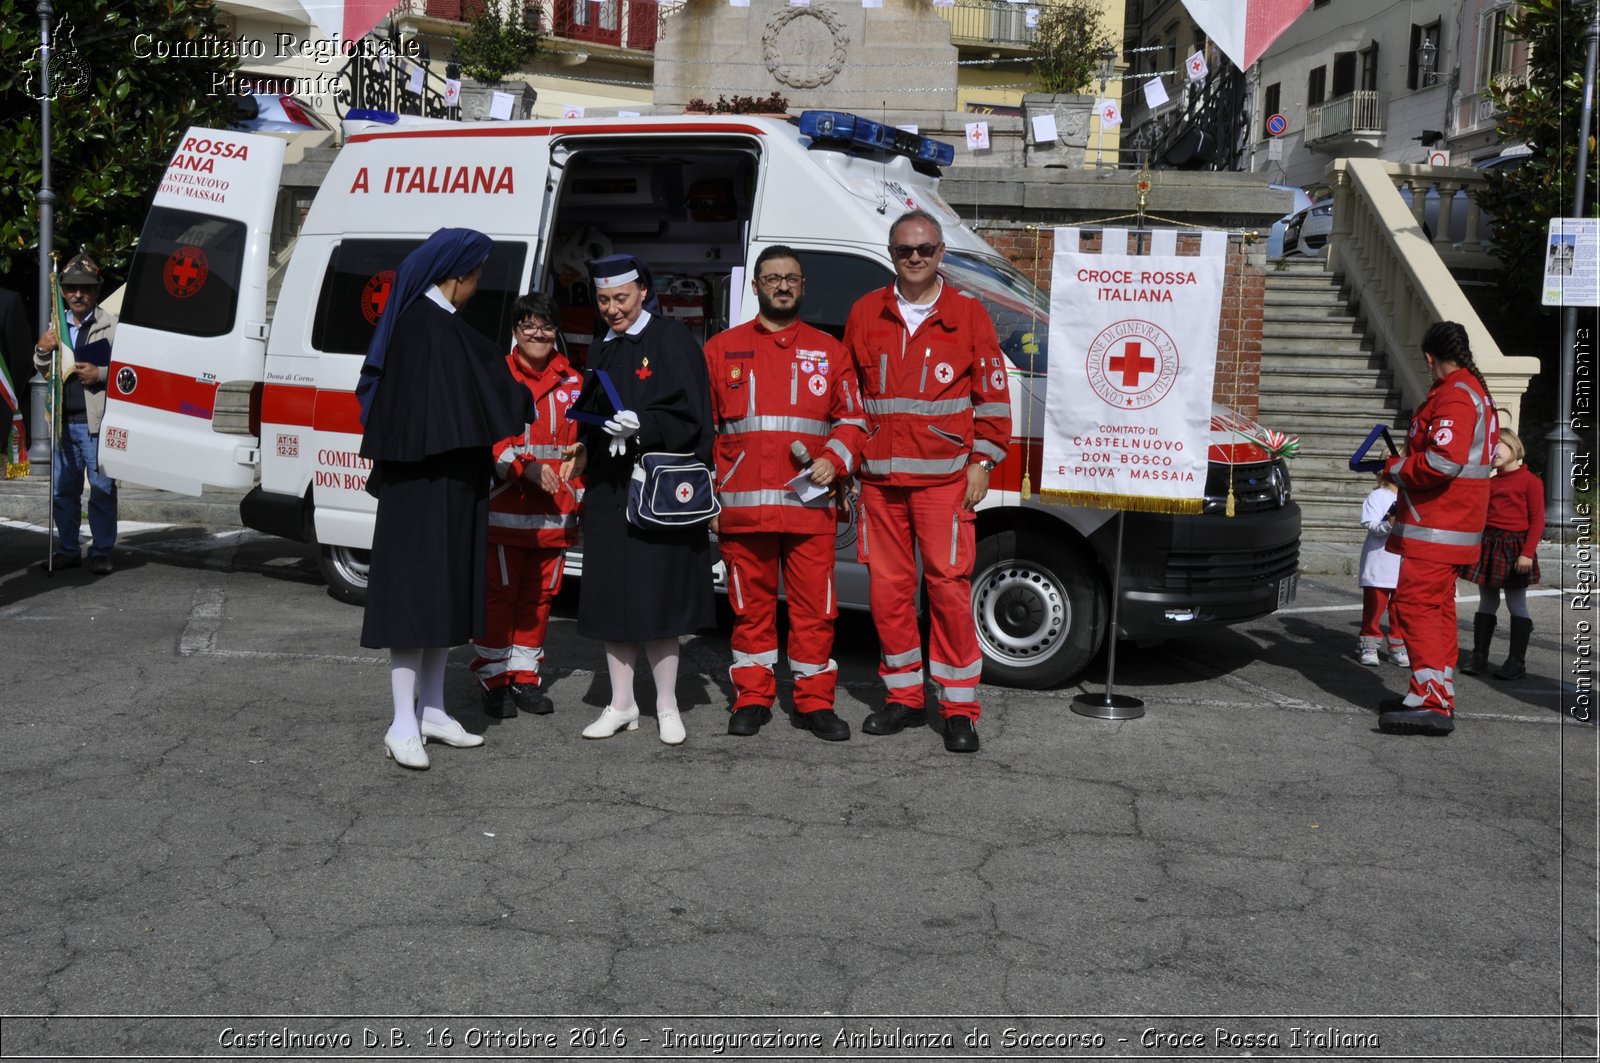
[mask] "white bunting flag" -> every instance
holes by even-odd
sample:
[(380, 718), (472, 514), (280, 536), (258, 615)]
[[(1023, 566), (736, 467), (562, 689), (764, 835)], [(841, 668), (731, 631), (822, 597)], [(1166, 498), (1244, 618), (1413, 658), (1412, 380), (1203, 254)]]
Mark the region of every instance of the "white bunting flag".
[(407, 91), (412, 94), (417, 95), (421, 94), (423, 87), (425, 72), (423, 67), (418, 66), (411, 69), (407, 85)]
[(955, 0), (933, 0), (933, 6), (940, 7), (951, 7), (955, 6)]
[(1052, 113), (1033, 115), (1031, 122), (1034, 144), (1042, 144), (1057, 141), (1058, 136), (1055, 117)]
[(460, 103), (461, 85), (460, 80), (447, 78), (444, 83), (444, 102), (446, 106), (456, 106)]
[(563, 118), (570, 119), (576, 119), (585, 117), (585, 108), (580, 105), (566, 104), (563, 108)]
[(883, 6), (883, 0), (862, 0), (862, 7), (865, 9), (881, 9)]
[(1146, 257), (1126, 254), (1126, 233), (1105, 233), (1106, 254), (1079, 253), (1078, 230), (1057, 229), (1052, 269), (1048, 380), (1040, 488), (1046, 501), (1139, 511), (1199, 513), (1203, 508), (1211, 440), (1212, 403), (1227, 247), (1226, 232), (1203, 234), (1199, 256), (1176, 254), (1176, 241)]
[(730, 6), (746, 8), (750, 7), (750, 0), (729, 0)]
[(1168, 102), (1170, 98), (1161, 79), (1157, 77), (1144, 83), (1143, 90), (1147, 107), (1152, 111), (1157, 109)]
[(1097, 101), (1096, 109), (1102, 128), (1117, 128), (1122, 122), (1122, 117), (1119, 106), (1115, 100), (1107, 99)]
[(631, 110), (617, 110), (617, 117), (621, 118), (626, 117), (631, 118), (640, 116), (640, 112)]
[(1032, 30), (1038, 28), (1040, 17), (1040, 8), (1031, 6), (1026, 8), (1024, 14), (1025, 28)]
[(971, 151), (982, 151), (990, 148), (989, 127), (986, 121), (965, 123), (965, 130), (967, 146)]
[(491, 93), (489, 112), (489, 118), (497, 120), (511, 120), (515, 101), (511, 94), (496, 91)]
[(1186, 59), (1186, 70), (1191, 81), (1202, 81), (1208, 76), (1208, 67), (1203, 52), (1197, 51)]

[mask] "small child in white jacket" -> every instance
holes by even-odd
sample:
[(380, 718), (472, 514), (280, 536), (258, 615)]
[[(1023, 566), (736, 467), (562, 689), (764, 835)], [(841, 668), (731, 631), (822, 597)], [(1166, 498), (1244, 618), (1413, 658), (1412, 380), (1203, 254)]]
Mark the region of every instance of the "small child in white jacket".
[(1377, 476), (1379, 484), (1364, 500), (1361, 523), (1368, 533), (1362, 547), (1359, 582), (1363, 592), (1363, 614), (1358, 643), (1360, 663), (1376, 667), (1379, 663), (1379, 648), (1384, 641), (1381, 623), (1387, 612), (1389, 625), (1387, 644), (1389, 659), (1397, 666), (1410, 668), (1409, 657), (1394, 615), (1389, 609), (1390, 598), (1398, 580), (1401, 557), (1384, 549), (1391, 530), (1398, 489), (1385, 473), (1379, 472)]

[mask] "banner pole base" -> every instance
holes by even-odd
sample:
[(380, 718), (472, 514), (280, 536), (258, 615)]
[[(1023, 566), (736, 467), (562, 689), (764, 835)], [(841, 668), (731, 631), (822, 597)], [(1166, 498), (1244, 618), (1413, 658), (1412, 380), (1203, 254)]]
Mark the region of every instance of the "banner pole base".
[(1144, 702), (1140, 699), (1129, 695), (1106, 692), (1101, 694), (1084, 693), (1074, 697), (1071, 706), (1071, 711), (1079, 715), (1105, 720), (1129, 720), (1144, 717)]

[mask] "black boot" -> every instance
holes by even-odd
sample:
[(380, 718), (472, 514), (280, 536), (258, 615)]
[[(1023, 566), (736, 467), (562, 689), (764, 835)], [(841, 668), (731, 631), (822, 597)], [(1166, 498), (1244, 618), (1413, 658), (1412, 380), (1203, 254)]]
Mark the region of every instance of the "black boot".
[(1520, 617), (1513, 615), (1510, 619), (1510, 646), (1508, 658), (1501, 667), (1493, 673), (1494, 678), (1504, 680), (1520, 679), (1526, 675), (1525, 660), (1527, 648), (1533, 628), (1533, 623), (1530, 617)]
[(1473, 647), (1466, 661), (1458, 666), (1458, 672), (1467, 675), (1479, 675), (1488, 671), (1490, 646), (1497, 623), (1496, 613), (1477, 612), (1474, 617), (1474, 638)]

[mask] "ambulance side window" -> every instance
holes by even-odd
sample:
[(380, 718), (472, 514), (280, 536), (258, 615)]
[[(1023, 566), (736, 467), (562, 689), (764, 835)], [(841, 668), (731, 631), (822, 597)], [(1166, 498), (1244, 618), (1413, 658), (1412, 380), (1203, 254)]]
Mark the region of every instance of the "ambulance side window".
[(193, 212), (158, 207), (150, 211), (131, 264), (120, 317), (126, 324), (195, 337), (223, 336), (232, 331), (237, 310), (239, 285), (248, 234), (244, 223)]
[(805, 295), (801, 310), (802, 320), (837, 338), (841, 338), (851, 308), (858, 299), (869, 291), (886, 286), (893, 280), (893, 273), (883, 264), (859, 256), (839, 253), (799, 250), (798, 254), (806, 279)]
[[(312, 348), (326, 353), (365, 354), (390, 291), (396, 269), (404, 257), (423, 242), (420, 238), (399, 239), (350, 239), (341, 242), (334, 250), (323, 279), (312, 325)], [(485, 265), (477, 291), (461, 310), (462, 318), (498, 346), (510, 350), (511, 316), (525, 270), (528, 244), (520, 242), (496, 242)]]

